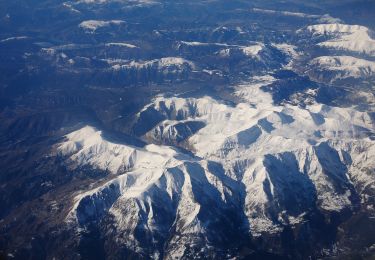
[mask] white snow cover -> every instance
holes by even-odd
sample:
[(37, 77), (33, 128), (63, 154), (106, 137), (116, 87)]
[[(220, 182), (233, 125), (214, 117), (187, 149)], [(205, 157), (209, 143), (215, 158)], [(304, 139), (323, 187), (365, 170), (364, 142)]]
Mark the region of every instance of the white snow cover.
[(297, 46), (285, 43), (280, 43), (282, 44), (272, 44), (272, 46), (278, 49), (285, 54), (290, 57), (291, 60), (296, 59), (301, 55), (301, 52), (297, 51)]
[(252, 11), (255, 12), (259, 13), (275, 15), (280, 15), (296, 17), (305, 18), (312, 18), (317, 19), (315, 18), (320, 18), (323, 16), (319, 15), (309, 14), (298, 12), (283, 11), (267, 9), (255, 8), (253, 8)]
[[(147, 109), (151, 108), (170, 117), (150, 131), (169, 131), (167, 126), (190, 121), (204, 122), (205, 126), (188, 138), (187, 142), (197, 157), (187, 155), (167, 146), (159, 145), (147, 145), (141, 148), (106, 140), (98, 129), (88, 126), (67, 135), (65, 140), (56, 149), (78, 166), (88, 165), (119, 175), (101, 186), (76, 196), (74, 206), (67, 219), (74, 223), (83, 221), (92, 215), (107, 212), (115, 217), (117, 228), (131, 236), (124, 243), (135, 245), (139, 243), (131, 234), (140, 221), (146, 221), (145, 228), (153, 232), (159, 228), (158, 219), (153, 214), (154, 207), (163, 200), (163, 207), (172, 214), (177, 214), (178, 230), (182, 234), (204, 234), (205, 227), (198, 217), (201, 207), (205, 207), (199, 199), (203, 197), (209, 200), (210, 207), (224, 208), (238, 200), (242, 195), (245, 202), (243, 210), (250, 223), (250, 230), (255, 236), (265, 232), (272, 233), (281, 231), (280, 224), (273, 221), (269, 209), (277, 213), (280, 223), (300, 224), (309, 206), (317, 204), (324, 211), (338, 211), (351, 206), (349, 185), (357, 185), (360, 190), (375, 184), (375, 178), (367, 169), (375, 169), (375, 141), (369, 138), (369, 133), (375, 133), (373, 122), (368, 114), (351, 108), (339, 108), (315, 103), (305, 108), (290, 105), (278, 106), (274, 105), (270, 94), (263, 91), (261, 87), (272, 83), (275, 79), (271, 76), (253, 77), (250, 82), (235, 87), (235, 94), (244, 101), (233, 106), (207, 96), (199, 98), (164, 97), (160, 96), (138, 113), (139, 121)], [(223, 166), (224, 176), (209, 167), (210, 162), (217, 162)], [(288, 209), (290, 202), (286, 201), (285, 192), (296, 201), (293, 205), (301, 205), (295, 210)], [(177, 120), (173, 115), (180, 115), (183, 119)], [(144, 214), (148, 219), (142, 220)], [(347, 159), (350, 154), (351, 161)]]
[(121, 42), (112, 42), (110, 43), (106, 43), (105, 46), (110, 47), (123, 47), (132, 49), (135, 48), (140, 48), (136, 46), (135, 45)]
[(251, 45), (246, 46), (238, 45), (234, 45), (223, 43), (214, 43), (198, 42), (194, 42), (180, 41), (177, 46), (177, 48), (184, 45), (187, 46), (195, 47), (204, 46), (213, 46), (222, 47), (224, 48), (217, 53), (221, 56), (226, 57), (227, 57), (231, 55), (231, 51), (234, 50), (240, 50), (242, 51), (244, 55), (252, 57), (257, 57), (260, 52), (265, 48), (264, 44), (260, 43), (255, 43)]
[[(173, 158), (178, 155), (175, 150), (168, 146), (159, 146), (151, 144), (143, 148), (143, 149), (127, 145), (110, 142), (104, 139), (102, 135), (102, 132), (91, 126), (86, 126), (66, 136), (67, 140), (58, 147), (60, 153), (64, 155), (70, 155), (71, 159), (80, 165), (91, 165), (95, 168), (106, 170), (114, 174), (121, 173), (130, 169), (149, 169), (174, 167), (181, 162)], [(180, 155), (182, 159), (184, 157)]]
[(61, 5), (66, 8), (73, 13), (79, 13), (77, 14), (81, 13), (81, 12), (73, 7), (71, 3), (68, 3), (66, 2)]
[(94, 33), (97, 29), (105, 27), (108, 27), (112, 25), (120, 25), (125, 23), (125, 21), (121, 20), (111, 20), (107, 21), (97, 20), (88, 20), (80, 23), (79, 26), (81, 28), (88, 32)]
[(189, 64), (190, 66), (194, 66), (192, 62), (188, 61), (185, 59), (178, 57), (166, 57), (158, 60), (158, 62), (159, 66), (164, 67), (166, 67), (176, 65), (180, 65)]
[(201, 42), (193, 41), (195, 42), (181, 41), (180, 40), (179, 45), (194, 46), (219, 46), (221, 47), (236, 46), (238, 45), (229, 45), (225, 43), (213, 43)]
[[(317, 44), (320, 46), (328, 48), (357, 52), (364, 53), (370, 55), (375, 55), (375, 40), (370, 37), (368, 28), (364, 26), (356, 25), (351, 25), (336, 23), (331, 24), (320, 24), (308, 26), (306, 29), (309, 32), (314, 36), (326, 36), (332, 38)], [(299, 30), (300, 32), (304, 30)]]
[[(63, 155), (67, 156), (79, 166), (90, 165), (95, 168), (109, 171), (114, 174), (122, 174), (113, 178), (103, 185), (77, 195), (74, 199), (74, 205), (67, 218), (68, 223), (84, 222), (86, 217), (99, 215), (103, 212), (109, 212), (116, 219), (116, 226), (119, 231), (127, 234), (126, 239), (123, 243), (134, 246), (140, 246), (138, 241), (134, 238), (133, 233), (137, 225), (140, 216), (146, 214), (147, 218), (146, 229), (152, 231), (158, 229), (158, 224), (153, 215), (153, 210), (155, 206), (155, 201), (160, 200), (159, 196), (165, 197), (166, 203), (171, 203), (179, 200), (177, 207), (173, 209), (176, 213), (176, 218), (182, 218), (185, 224), (177, 229), (181, 235), (192, 233), (200, 233), (203, 229), (197, 217), (201, 207), (195, 200), (192, 182), (199, 183), (206, 181), (221, 187), (221, 196), (217, 198), (215, 193), (209, 190), (207, 195), (217, 202), (224, 200), (227, 189), (207, 168), (207, 163), (196, 158), (183, 154), (168, 146), (148, 145), (142, 148), (110, 142), (104, 139), (101, 132), (93, 127), (87, 126), (66, 136), (66, 140), (58, 146), (58, 151)], [(167, 204), (164, 206), (168, 210), (171, 206)], [(93, 203), (87, 204), (87, 200)]]
[(154, 0), (79, 0), (74, 3), (76, 4), (97, 5), (99, 5), (111, 3), (120, 3), (129, 5), (131, 8), (132, 6), (139, 7), (148, 6), (157, 4), (160, 3)]
[(322, 56), (314, 59), (309, 63), (313, 66), (317, 66), (319, 69), (337, 72), (340, 74), (335, 77), (337, 78), (344, 78), (351, 77), (358, 78), (362, 77), (364, 78), (375, 75), (375, 62), (357, 58), (349, 56)]
[(258, 45), (253, 45), (241, 48), (243, 52), (246, 56), (256, 56), (263, 50), (264, 46), (263, 44), (256, 44)]
[(191, 69), (195, 69), (195, 65), (193, 62), (180, 57), (162, 57), (164, 58), (145, 61), (129, 61), (128, 63), (124, 64), (117, 64), (112, 66), (112, 69), (117, 70), (132, 68), (136, 68), (139, 69), (156, 66), (158, 69), (162, 69), (175, 68), (181, 69), (184, 67), (182, 66), (187, 66), (191, 68)]
[(11, 37), (4, 39), (0, 40), (0, 43), (3, 43), (13, 41), (28, 39), (30, 37), (24, 36), (14, 36), (16, 37)]
[(258, 58), (259, 59), (260, 52), (264, 50), (265, 49), (265, 45), (261, 43), (257, 43), (252, 45), (246, 46), (229, 46), (229, 48), (226, 48), (219, 51), (218, 54), (223, 57), (227, 57), (231, 56), (232, 52), (238, 50), (240, 50), (243, 54), (243, 55), (254, 58)]
[(282, 11), (278, 10), (265, 9), (257, 8), (253, 8), (252, 11), (258, 13), (266, 14), (270, 15), (274, 15), (289, 16), (299, 18), (311, 19), (315, 19), (320, 23), (336, 23), (341, 22), (341, 20), (333, 17), (328, 14), (320, 15), (314, 14), (310, 14), (299, 12)]
[(280, 44), (272, 44), (272, 46), (276, 48), (280, 51), (287, 56), (288, 63), (285, 65), (284, 66), (285, 69), (291, 69), (293, 65), (293, 62), (297, 60), (302, 54), (303, 53), (297, 50), (297, 46), (288, 44), (286, 43), (282, 43)]

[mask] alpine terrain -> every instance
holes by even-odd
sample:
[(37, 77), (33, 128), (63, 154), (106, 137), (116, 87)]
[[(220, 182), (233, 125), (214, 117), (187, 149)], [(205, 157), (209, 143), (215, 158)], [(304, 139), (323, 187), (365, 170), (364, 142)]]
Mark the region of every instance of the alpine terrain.
[(375, 15), (375, 3), (370, 0), (320, 1), (288, 0), (284, 1), (162, 0), (17, 0), (0, 2), (0, 258), (9, 259), (373, 259), (375, 255)]

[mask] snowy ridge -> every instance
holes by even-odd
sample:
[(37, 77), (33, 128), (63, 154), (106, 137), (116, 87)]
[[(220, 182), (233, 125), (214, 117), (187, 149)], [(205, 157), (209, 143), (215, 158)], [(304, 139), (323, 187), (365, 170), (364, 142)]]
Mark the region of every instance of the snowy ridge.
[[(273, 81), (271, 77), (262, 77), (256, 79), (254, 83), (247, 85), (238, 86), (236, 94), (245, 99), (248, 103), (240, 103), (234, 107), (229, 106), (219, 102), (209, 97), (194, 99), (191, 98), (187, 99), (176, 97), (166, 99), (162, 97), (156, 98), (152, 107), (167, 117), (170, 123), (182, 122), (179, 120), (198, 120), (204, 122), (206, 126), (198, 131), (194, 136), (190, 137), (189, 144), (194, 146), (197, 154), (202, 157), (209, 155), (215, 154), (222, 148), (229, 143), (233, 143), (231, 138), (244, 131), (258, 125), (259, 121), (266, 122), (274, 128), (271, 135), (274, 135), (290, 139), (299, 137), (302, 140), (314, 140), (316, 141), (339, 137), (357, 138), (363, 134), (360, 129), (364, 128), (369, 130), (373, 127), (371, 121), (370, 116), (365, 113), (331, 107), (319, 104), (312, 105), (306, 110), (292, 106), (277, 107), (272, 104), (272, 97), (268, 94), (262, 91), (260, 87)], [(277, 149), (272, 151), (265, 151), (265, 153), (279, 152)], [(322, 137), (316, 137), (318, 131)], [(311, 126), (306, 129), (302, 127), (307, 125)], [(330, 117), (325, 121), (326, 115)], [(267, 126), (262, 128), (267, 130)], [(278, 149), (283, 149), (279, 145)], [(356, 124), (354, 127), (352, 123)]]
[(79, 4), (104, 4), (114, 2), (126, 3), (138, 5), (142, 6), (143, 5), (149, 5), (157, 3), (159, 3), (153, 0), (80, 0), (76, 2)]
[(309, 64), (320, 70), (336, 72), (337, 74), (334, 79), (338, 79), (351, 77), (356, 78), (365, 78), (373, 76), (375, 73), (375, 62), (370, 61), (349, 56), (323, 56), (313, 59)]
[(220, 50), (216, 52), (221, 56), (224, 57), (228, 57), (234, 52), (238, 51), (238, 50), (243, 53), (243, 55), (251, 57), (258, 57), (259, 53), (265, 49), (265, 45), (261, 43), (256, 43), (246, 46), (238, 45), (234, 45), (223, 43), (212, 43), (198, 42), (194, 42), (180, 41), (177, 45), (177, 49), (181, 48), (182, 46), (197, 47), (216, 47), (220, 49)]
[[(176, 248), (171, 246), (168, 250), (173, 254), (179, 251), (185, 252), (184, 245), (177, 242), (181, 240), (193, 242), (190, 234), (205, 233), (202, 221), (198, 217), (201, 207), (209, 207), (225, 208), (230, 204), (227, 200), (232, 188), (223, 182), (218, 174), (209, 169), (208, 162), (182, 154), (169, 147), (164, 146), (148, 145), (143, 148), (137, 148), (122, 144), (116, 144), (109, 142), (102, 138), (101, 132), (92, 127), (87, 126), (66, 136), (67, 140), (58, 147), (59, 151), (81, 166), (86, 164), (116, 173), (123, 173), (101, 186), (78, 195), (74, 198), (74, 205), (67, 218), (68, 223), (83, 225), (92, 220), (101, 218), (108, 213), (113, 217), (116, 224), (116, 232), (126, 234), (126, 240), (118, 239), (125, 245), (136, 248), (137, 252), (144, 253), (145, 247), (136, 237), (135, 230), (148, 233), (156, 244), (160, 233), (166, 232), (176, 223), (175, 227), (180, 236), (174, 237), (175, 243), (180, 245)], [(207, 204), (197, 202), (200, 195), (204, 196)], [(152, 254), (159, 253), (156, 249)]]
[[(325, 40), (321, 42), (317, 45), (328, 48), (362, 53), (367, 54), (373, 56), (375, 55), (375, 40), (370, 37), (368, 28), (363, 26), (357, 25), (351, 25), (336, 23), (331, 24), (320, 24), (308, 26), (305, 30), (306, 31), (312, 34), (312, 36), (317, 37), (322, 36), (330, 38), (329, 40)], [(302, 32), (304, 30), (300, 30), (297, 32)]]
[(79, 165), (84, 165), (89, 164), (96, 168), (103, 170), (107, 170), (114, 174), (123, 172), (133, 168), (153, 168), (156, 166), (163, 167), (170, 163), (173, 165), (172, 157), (177, 153), (169, 147), (161, 147), (158, 154), (155, 152), (156, 146), (152, 145), (147, 146), (143, 149), (138, 149), (134, 147), (125, 145), (118, 144), (107, 141), (102, 137), (102, 133), (94, 128), (87, 126), (71, 134), (67, 135), (67, 141), (58, 147), (62, 155), (70, 155), (70, 158)]
[(0, 43), (4, 43), (13, 41), (22, 40), (28, 39), (30, 37), (24, 36), (17, 36), (13, 37), (10, 37), (5, 39), (1, 39), (0, 42)]
[(341, 20), (333, 17), (328, 14), (320, 15), (314, 14), (310, 14), (299, 12), (295, 12), (285, 11), (266, 9), (256, 8), (252, 8), (251, 10), (256, 13), (258, 13), (272, 15), (288, 16), (292, 17), (301, 18), (311, 19), (315, 19), (322, 23), (334, 23), (341, 22)]
[(291, 69), (294, 61), (298, 60), (298, 59), (303, 53), (297, 50), (297, 46), (292, 45), (284, 43), (280, 44), (272, 44), (272, 46), (276, 48), (282, 52), (283, 54), (287, 56), (287, 62), (289, 62), (285, 65), (284, 66), (285, 69)]
[(195, 69), (195, 64), (191, 61), (178, 57), (164, 57), (164, 58), (147, 61), (131, 61), (125, 64), (116, 64), (112, 66), (113, 71), (114, 70), (129, 69), (133, 68), (136, 69), (145, 69), (151, 67), (155, 67), (162, 70), (167, 69), (165, 70), (172, 69), (177, 69), (181, 70), (185, 68)]
[(180, 41), (177, 46), (177, 48), (178, 48), (184, 45), (189, 46), (195, 46), (193, 47), (202, 46), (217, 46), (221, 47), (238, 46), (236, 45), (229, 45), (225, 43), (214, 43), (198, 42), (196, 41), (192, 42), (184, 41)]
[(299, 12), (282, 11), (276, 10), (266, 9), (256, 8), (252, 8), (252, 11), (258, 13), (274, 15), (274, 14), (279, 15), (289, 16), (303, 18), (311, 18), (316, 19), (322, 17), (321, 15), (308, 14)]
[(223, 57), (229, 57), (234, 54), (232, 53), (236, 53), (239, 51), (244, 55), (248, 57), (252, 57), (255, 58), (260, 59), (260, 55), (262, 51), (267, 51), (265, 45), (260, 43), (258, 43), (256, 44), (251, 45), (247, 46), (236, 46), (228, 48), (223, 49), (218, 52), (219, 55)]
[(249, 47), (243, 47), (242, 50), (246, 56), (254, 56), (258, 55), (260, 51), (262, 51), (264, 46), (259, 44), (260, 45), (247, 46)]
[(79, 28), (81, 28), (87, 32), (94, 33), (100, 28), (108, 27), (114, 25), (120, 25), (125, 23), (124, 21), (120, 20), (112, 20), (108, 21), (96, 20), (86, 20), (88, 21), (84, 21), (79, 24)]
[(121, 42), (112, 42), (110, 43), (106, 43), (105, 46), (110, 47), (124, 47), (133, 49), (134, 48), (140, 48), (136, 46), (135, 45)]

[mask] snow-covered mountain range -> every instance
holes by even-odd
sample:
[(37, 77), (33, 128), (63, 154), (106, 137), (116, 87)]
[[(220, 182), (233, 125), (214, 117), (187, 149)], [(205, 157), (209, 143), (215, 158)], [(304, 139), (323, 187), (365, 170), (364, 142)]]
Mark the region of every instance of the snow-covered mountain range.
[[(149, 116), (161, 119), (144, 136), (144, 140), (152, 140), (157, 143), (178, 144), (191, 150), (194, 154), (187, 154), (180, 150), (169, 146), (150, 144), (143, 147), (137, 147), (109, 141), (94, 127), (86, 126), (67, 135), (65, 140), (56, 149), (77, 167), (88, 166), (112, 173), (114, 177), (102, 185), (76, 195), (73, 206), (66, 219), (67, 223), (81, 229), (93, 221), (104, 218), (111, 219), (111, 228), (117, 242), (133, 249), (138, 254), (152, 257), (162, 255), (167, 258), (180, 258), (189, 253), (186, 244), (198, 243), (202, 238), (208, 241), (202, 252), (208, 252), (212, 236), (226, 236), (220, 231), (211, 230), (217, 218), (225, 224), (227, 211), (238, 219), (237, 225), (243, 235), (259, 237), (265, 234), (277, 236), (281, 234), (285, 225), (303, 226), (315, 211), (326, 213), (343, 212), (358, 207), (358, 203), (366, 197), (368, 189), (374, 190), (375, 178), (369, 169), (374, 169), (375, 144), (374, 137), (374, 126), (369, 114), (350, 108), (338, 108), (316, 103), (304, 108), (290, 105), (282, 106), (273, 105), (272, 96), (260, 88), (274, 81), (274, 77), (267, 76), (253, 79), (250, 83), (236, 86), (234, 93), (243, 100), (235, 105), (226, 104), (209, 97), (195, 98), (167, 97), (157, 97), (139, 112), (135, 124), (147, 125)], [(233, 254), (228, 247), (229, 254)]]
[(255, 1), (89, 0), (69, 1), (45, 0), (33, 1), (20, 0), (3, 2), (0, 13), (0, 258), (19, 259), (372, 259), (375, 255), (375, 49), (373, 12), (375, 5), (370, 0), (358, 1)]

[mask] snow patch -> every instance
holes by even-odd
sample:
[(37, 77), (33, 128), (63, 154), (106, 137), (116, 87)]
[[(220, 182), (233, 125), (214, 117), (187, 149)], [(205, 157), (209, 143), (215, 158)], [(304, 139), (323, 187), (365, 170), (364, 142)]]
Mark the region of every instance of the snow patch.
[(96, 20), (86, 20), (88, 21), (84, 21), (79, 24), (79, 28), (81, 28), (85, 31), (87, 32), (94, 33), (100, 28), (103, 28), (108, 27), (114, 25), (121, 25), (125, 23), (123, 20), (112, 20), (108, 21)]

